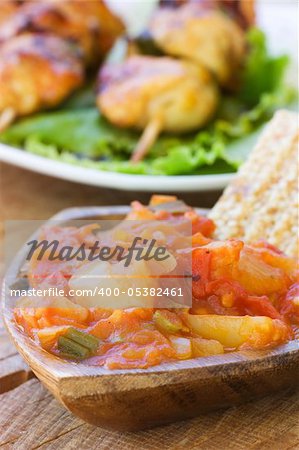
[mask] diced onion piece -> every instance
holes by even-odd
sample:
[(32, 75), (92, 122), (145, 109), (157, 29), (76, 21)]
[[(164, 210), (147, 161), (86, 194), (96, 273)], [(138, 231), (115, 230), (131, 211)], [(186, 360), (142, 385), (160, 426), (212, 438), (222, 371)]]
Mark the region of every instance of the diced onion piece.
[(283, 342), (290, 338), (291, 332), (289, 327), (283, 322), (279, 320), (275, 320), (264, 316), (232, 316), (210, 315), (195, 315), (185, 314), (184, 316), (187, 324), (191, 329), (195, 333), (206, 339), (214, 339), (218, 341), (226, 347), (231, 348), (238, 348), (244, 344), (254, 348), (261, 348), (269, 344)]
[(285, 291), (287, 288), (288, 282), (288, 278), (282, 269), (274, 267), (263, 261), (261, 257), (255, 250), (248, 247), (245, 247), (241, 253), (240, 259), (237, 267), (233, 274), (233, 278), (240, 283), (242, 287), (246, 289), (250, 294), (257, 295), (269, 295), (273, 293)]
[(37, 332), (37, 336), (39, 340), (41, 345), (45, 350), (50, 351), (55, 343), (57, 342), (58, 337), (66, 333), (67, 331), (70, 327), (68, 326), (52, 326), (54, 327), (50, 327), (41, 329)]
[(192, 351), (191, 340), (186, 338), (181, 337), (171, 336), (170, 339), (172, 345), (175, 351), (177, 359), (190, 359), (192, 356)]
[[(155, 256), (159, 250), (157, 247), (153, 247), (151, 251), (148, 255), (149, 258), (153, 258), (144, 262), (147, 268), (151, 275), (156, 275), (160, 276), (169, 274), (171, 272), (176, 268), (177, 264), (176, 258), (166, 249), (163, 253), (158, 256), (158, 258)], [(143, 258), (147, 253), (147, 248), (145, 247), (143, 252), (140, 254)]]
[(201, 338), (197, 337), (199, 338), (191, 338), (192, 349), (193, 357), (197, 357), (215, 355), (224, 353), (224, 349), (222, 344), (218, 341), (213, 339), (205, 339)]

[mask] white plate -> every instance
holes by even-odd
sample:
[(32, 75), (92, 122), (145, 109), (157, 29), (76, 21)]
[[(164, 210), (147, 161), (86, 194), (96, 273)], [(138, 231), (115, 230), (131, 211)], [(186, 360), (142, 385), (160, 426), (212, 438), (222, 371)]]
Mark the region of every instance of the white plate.
[(220, 189), (224, 188), (232, 178), (234, 174), (182, 176), (157, 176), (133, 175), (102, 171), (76, 166), (54, 160), (47, 159), (0, 143), (0, 161), (6, 162), (23, 168), (47, 175), (52, 176), (71, 181), (91, 185), (125, 190), (140, 191), (175, 192), (200, 191)]
[[(233, 178), (234, 174), (163, 176), (136, 175), (116, 173), (96, 170), (72, 165), (57, 161), (44, 158), (0, 143), (0, 161), (12, 164), (27, 169), (47, 175), (89, 185), (135, 191), (176, 192), (201, 191), (223, 189)], [(293, 66), (288, 78), (291, 83), (297, 85), (297, 76), (298, 70), (297, 55), (298, 29), (296, 20), (297, 0), (273, 0), (268, 2), (264, 0), (258, 0), (257, 5), (258, 22), (265, 31), (268, 37), (268, 42), (272, 53), (287, 53), (291, 55)], [(125, 9), (123, 0), (107, 0), (113, 7), (124, 15), (130, 29), (136, 28), (136, 17), (138, 17), (138, 24), (142, 27), (144, 22), (146, 23), (147, 17), (157, 0), (145, 0), (141, 1), (127, 0)], [(257, 138), (256, 133), (251, 140), (247, 138), (247, 144), (253, 146)], [(242, 148), (242, 140), (240, 144)]]

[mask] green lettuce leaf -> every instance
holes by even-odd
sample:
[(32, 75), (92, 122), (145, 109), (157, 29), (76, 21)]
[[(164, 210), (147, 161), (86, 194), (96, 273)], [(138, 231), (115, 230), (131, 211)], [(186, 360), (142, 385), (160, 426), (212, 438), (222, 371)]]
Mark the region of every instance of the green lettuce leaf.
[(267, 50), (266, 37), (262, 31), (256, 28), (252, 28), (247, 35), (247, 41), (250, 48), (250, 51), (246, 60), (242, 80), (241, 88), (239, 96), (247, 105), (252, 106), (258, 103), (262, 94), (266, 92), (273, 92), (279, 88), (284, 74), (289, 61), (288, 57), (284, 55), (276, 57), (270, 57)]

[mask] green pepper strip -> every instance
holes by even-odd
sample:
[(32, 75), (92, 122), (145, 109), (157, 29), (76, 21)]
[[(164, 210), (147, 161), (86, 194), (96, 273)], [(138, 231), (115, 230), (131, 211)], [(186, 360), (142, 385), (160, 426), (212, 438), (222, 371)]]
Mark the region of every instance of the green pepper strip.
[(71, 326), (63, 336), (71, 340), (92, 351), (98, 350), (97, 349), (99, 344), (99, 339), (96, 337), (80, 331), (72, 327)]
[(90, 350), (73, 341), (61, 335), (58, 339), (58, 348), (61, 353), (66, 357), (72, 358), (78, 358), (82, 359), (87, 358), (90, 354)]
[(90, 356), (98, 347), (99, 343), (99, 339), (94, 336), (89, 335), (72, 327), (67, 330), (67, 332), (58, 338), (58, 347), (61, 356), (68, 358), (74, 358), (84, 359)]

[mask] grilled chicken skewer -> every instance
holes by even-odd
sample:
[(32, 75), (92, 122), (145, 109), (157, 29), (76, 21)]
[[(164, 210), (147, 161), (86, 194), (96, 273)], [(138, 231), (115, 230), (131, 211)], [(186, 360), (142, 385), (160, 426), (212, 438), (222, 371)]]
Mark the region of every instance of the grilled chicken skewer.
[(228, 15), (243, 28), (246, 29), (249, 27), (254, 25), (256, 17), (255, 16), (255, 0), (200, 0), (159, 0), (159, 6), (161, 7), (176, 8), (185, 4), (196, 3), (210, 8), (212, 7), (220, 9)]
[(235, 21), (215, 7), (211, 2), (190, 2), (176, 8), (159, 8), (154, 14), (149, 27), (149, 30), (157, 46), (163, 50), (166, 54), (187, 59), (203, 65), (211, 71), (216, 77), (220, 85), (229, 88), (234, 88), (239, 70), (244, 60), (246, 47), (245, 42), (245, 35), (244, 31)]
[[(0, 47), (0, 111), (4, 112), (4, 117), (10, 114), (6, 111), (12, 111), (18, 116), (29, 114), (40, 109), (55, 106), (84, 82), (84, 67), (78, 50), (74, 48), (66, 41), (56, 36), (44, 34), (23, 34), (7, 42)], [(11, 112), (11, 119), (15, 118)]]
[(124, 31), (124, 26), (120, 19), (111, 12), (101, 0), (43, 0), (37, 1), (27, 2), (2, 25), (0, 33), (0, 43), (12, 38), (15, 36), (25, 32), (42, 32), (51, 33), (71, 41), (79, 46), (83, 51), (85, 62), (89, 65), (97, 65), (110, 49), (118, 36)]
[[(148, 30), (156, 45), (166, 54), (183, 59), (181, 61), (166, 57), (149, 58), (130, 56), (121, 66), (104, 68), (100, 76), (100, 87), (97, 103), (103, 114), (114, 124), (121, 127), (130, 127), (144, 130), (131, 159), (134, 162), (140, 161), (147, 153), (161, 131), (180, 133), (195, 130), (206, 124), (212, 117), (216, 110), (219, 98), (216, 83), (225, 88), (236, 88), (238, 77), (245, 55), (245, 32), (238, 24), (236, 14), (234, 19), (220, 10), (218, 0), (212, 2), (176, 0), (167, 3), (166, 7), (160, 7), (154, 14)], [(226, 2), (228, 11), (233, 7)]]
[(141, 56), (133, 56), (120, 64), (107, 66), (101, 71), (99, 79), (99, 92), (97, 98), (97, 104), (101, 111), (111, 122), (120, 127), (126, 127), (144, 130), (142, 137), (132, 157), (132, 161), (136, 162), (142, 159), (155, 140), (160, 131), (179, 133), (187, 132), (198, 128), (205, 124), (214, 115), (218, 102), (218, 91), (216, 83), (210, 73), (201, 65), (165, 57), (160, 58)]
[[(19, 6), (17, 2), (13, 0), (4, 0), (1, 2), (0, 9), (0, 26), (2, 27), (9, 18), (17, 11), (18, 7)], [(0, 132), (10, 125), (11, 124), (15, 117), (15, 113), (12, 107), (5, 109), (2, 114), (0, 112)]]
[(69, 1), (44, 0), (43, 2), (27, 2), (8, 15), (0, 30), (0, 131), (7, 127), (16, 117), (30, 114), (44, 108), (54, 107), (84, 83), (86, 67), (99, 63), (123, 29), (122, 22), (107, 9), (101, 0)]

